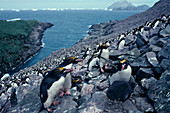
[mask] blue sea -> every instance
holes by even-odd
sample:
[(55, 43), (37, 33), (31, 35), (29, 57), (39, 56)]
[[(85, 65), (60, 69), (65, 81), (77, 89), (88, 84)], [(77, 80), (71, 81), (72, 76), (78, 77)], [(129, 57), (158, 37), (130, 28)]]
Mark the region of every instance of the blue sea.
[(43, 22), (48, 22), (54, 24), (54, 26), (48, 29), (44, 32), (43, 40), (44, 46), (37, 54), (22, 66), (19, 68), (23, 68), (28, 67), (34, 64), (35, 64), (44, 58), (49, 55), (54, 51), (56, 51), (62, 48), (68, 48), (72, 46), (81, 39), (84, 38), (89, 30), (90, 25), (101, 23), (112, 20), (121, 20), (130, 16), (144, 11), (125, 11), (127, 10), (122, 11), (118, 11), (98, 10), (65, 10), (61, 11), (55, 10), (56, 11), (46, 10), (41, 10), (35, 11), (29, 10), (17, 11), (7, 11), (3, 10), (5, 11), (0, 11), (0, 20), (8, 20), (12, 19), (19, 18), (23, 20), (37, 20)]

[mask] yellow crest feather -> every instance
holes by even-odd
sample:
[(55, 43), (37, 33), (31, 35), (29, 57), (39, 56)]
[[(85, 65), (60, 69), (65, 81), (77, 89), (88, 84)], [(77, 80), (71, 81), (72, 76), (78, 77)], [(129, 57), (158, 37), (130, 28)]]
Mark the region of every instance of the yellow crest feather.
[(122, 63), (126, 62), (126, 59), (125, 59), (121, 61), (119, 62)]

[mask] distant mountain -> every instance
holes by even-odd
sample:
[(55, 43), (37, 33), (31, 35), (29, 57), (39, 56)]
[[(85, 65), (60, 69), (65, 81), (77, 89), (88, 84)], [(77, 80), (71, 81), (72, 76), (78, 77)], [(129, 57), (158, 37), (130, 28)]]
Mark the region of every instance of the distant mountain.
[(131, 2), (130, 4), (127, 0), (121, 0), (123, 1), (119, 1), (114, 3), (110, 6), (107, 8), (110, 10), (145, 10), (151, 8), (147, 5), (134, 6)]

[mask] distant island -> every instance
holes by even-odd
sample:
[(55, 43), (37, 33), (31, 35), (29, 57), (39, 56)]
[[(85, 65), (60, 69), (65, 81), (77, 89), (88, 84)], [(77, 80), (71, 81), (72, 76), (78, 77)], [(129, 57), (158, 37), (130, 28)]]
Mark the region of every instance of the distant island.
[(39, 51), (42, 47), (42, 39), (43, 33), (45, 30), (53, 25), (49, 23), (44, 23), (34, 20), (28, 20), (13, 19), (9, 20), (0, 20), (0, 43), (1, 41), (0, 48), (0, 77), (5, 73), (7, 73), (13, 70), (24, 63), (26, 61), (32, 56)]
[(110, 6), (106, 9), (111, 10), (146, 10), (150, 8), (148, 5), (144, 5), (134, 6), (131, 2), (130, 4), (127, 0), (123, 0), (121, 1), (115, 2)]

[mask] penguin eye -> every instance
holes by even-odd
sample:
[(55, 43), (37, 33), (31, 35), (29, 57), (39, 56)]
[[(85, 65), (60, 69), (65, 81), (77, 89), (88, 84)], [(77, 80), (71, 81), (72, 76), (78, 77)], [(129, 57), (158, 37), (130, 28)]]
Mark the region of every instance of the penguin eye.
[(43, 94), (41, 94), (41, 98), (43, 98)]

